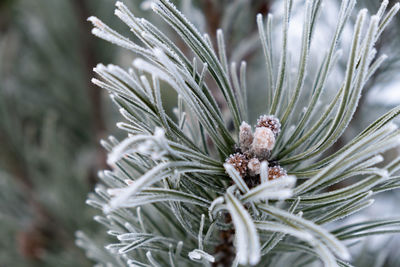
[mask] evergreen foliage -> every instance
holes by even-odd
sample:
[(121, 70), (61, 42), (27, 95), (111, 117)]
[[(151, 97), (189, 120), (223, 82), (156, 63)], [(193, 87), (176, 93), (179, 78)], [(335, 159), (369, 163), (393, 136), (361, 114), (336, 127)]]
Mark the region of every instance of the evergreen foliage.
[[(351, 256), (349, 249), (359, 237), (398, 232), (400, 219), (379, 218), (375, 220), (341, 224), (339, 220), (372, 205), (375, 194), (399, 187), (400, 157), (385, 163), (381, 154), (399, 145), (399, 131), (392, 121), (400, 113), (400, 107), (396, 107), (384, 114), (337, 151), (329, 151), (347, 128), (355, 112), (365, 84), (387, 57), (377, 55), (374, 45), (399, 8), (399, 3), (387, 10), (388, 1), (384, 1), (376, 14), (369, 17), (366, 10), (360, 10), (353, 26), (353, 35), (350, 47), (341, 47), (341, 36), (356, 3), (352, 0), (342, 1), (336, 25), (328, 49), (319, 51), (323, 54), (316, 70), (310, 66), (310, 48), (320, 12), (324, 12), (320, 0), (305, 1), (303, 31), (298, 63), (294, 68), (288, 50), (288, 32), (293, 2), (285, 0), (281, 29), (281, 46), (276, 48), (272, 35), (276, 31), (271, 14), (265, 19), (258, 14), (257, 23), (265, 59), (267, 81), (264, 90), (256, 91), (267, 103), (266, 113), (274, 117), (261, 116), (259, 120), (276, 120), (273, 124), (259, 121), (254, 130), (246, 123), (249, 119), (247, 91), (252, 90), (246, 86), (246, 63), (229, 63), (222, 29), (216, 32), (217, 46), (215, 50), (209, 35), (200, 33), (168, 0), (152, 1), (152, 8), (180, 37), (194, 57), (189, 59), (177, 45), (150, 22), (131, 13), (123, 3), (117, 1), (115, 14), (126, 24), (139, 40), (139, 44), (113, 30), (95, 17), (88, 18), (94, 25), (93, 34), (137, 54), (132, 67), (126, 70), (114, 65), (99, 65), (94, 69), (99, 77), (91, 81), (109, 92), (125, 121), (116, 125), (128, 134), (120, 143), (113, 136), (101, 143), (109, 151), (108, 161), (113, 170), (98, 173), (102, 182), (86, 202), (102, 211), (95, 219), (106, 227), (112, 241), (106, 247), (106, 254), (81, 232), (77, 233), (79, 245), (88, 250), (89, 256), (102, 264), (142, 266), (250, 265), (265, 266), (304, 266), (319, 260), (326, 266), (350, 266)], [(345, 57), (346, 69), (343, 80), (336, 81), (333, 97), (326, 96), (327, 82), (335, 73), (335, 65), (340, 57)], [(163, 104), (167, 88), (173, 89), (177, 95), (177, 105), (172, 115)], [(223, 95), (223, 104), (215, 99), (216, 94)], [(272, 174), (276, 167), (282, 168)]]

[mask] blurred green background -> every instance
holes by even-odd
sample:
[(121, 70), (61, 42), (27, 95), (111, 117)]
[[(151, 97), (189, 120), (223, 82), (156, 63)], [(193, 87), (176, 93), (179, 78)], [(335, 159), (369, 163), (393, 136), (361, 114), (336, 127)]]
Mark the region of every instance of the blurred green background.
[(90, 233), (94, 233), (98, 226), (92, 221), (93, 213), (85, 204), (85, 197), (96, 181), (97, 170), (105, 167), (105, 155), (97, 144), (113, 120), (103, 96), (103, 92), (90, 84), (91, 70), (98, 61), (110, 61), (116, 54), (115, 48), (102, 42), (97, 42), (90, 34), (90, 27), (85, 18), (94, 13), (110, 17), (112, 13), (113, 1), (90, 1), (70, 0), (66, 1), (24, 0), (1, 1), (0, 8), (0, 145), (0, 266), (88, 266), (92, 265), (81, 250), (75, 246), (74, 233), (77, 229), (84, 229)]

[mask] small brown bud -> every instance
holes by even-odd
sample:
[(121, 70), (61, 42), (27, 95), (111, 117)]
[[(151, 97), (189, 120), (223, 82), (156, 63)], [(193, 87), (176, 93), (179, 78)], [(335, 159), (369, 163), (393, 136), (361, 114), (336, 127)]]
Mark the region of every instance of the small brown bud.
[(287, 175), (286, 171), (280, 166), (278, 165), (279, 166), (269, 167), (268, 170), (268, 180), (272, 180), (277, 179), (283, 177)]
[(226, 163), (228, 163), (232, 165), (240, 174), (243, 178), (245, 176), (247, 171), (248, 165), (248, 160), (246, 156), (240, 153), (236, 153), (231, 155), (226, 159)]
[(239, 136), (239, 142), (242, 152), (246, 152), (246, 151), (250, 150), (252, 142), (253, 142), (253, 136), (252, 132), (251, 127), (250, 125), (243, 121), (240, 127)]
[(271, 129), (271, 130), (275, 135), (276, 136), (280, 133), (281, 123), (280, 125), (279, 119), (272, 115), (262, 115), (257, 121), (256, 127), (265, 127)]
[(254, 176), (260, 174), (260, 162), (257, 158), (253, 158), (249, 160), (248, 167), (248, 171), (250, 176)]
[(263, 159), (268, 157), (270, 152), (273, 148), (275, 144), (275, 136), (273, 132), (268, 128), (264, 127), (260, 127), (255, 129), (254, 138), (252, 144), (252, 151), (254, 155), (260, 159)]

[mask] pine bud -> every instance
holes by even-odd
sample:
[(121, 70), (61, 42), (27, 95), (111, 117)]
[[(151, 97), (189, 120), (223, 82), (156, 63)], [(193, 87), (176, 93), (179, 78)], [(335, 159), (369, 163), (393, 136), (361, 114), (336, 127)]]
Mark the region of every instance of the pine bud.
[(254, 138), (252, 144), (252, 151), (255, 156), (261, 159), (267, 158), (269, 155), (269, 150), (270, 152), (273, 148), (275, 144), (275, 136), (271, 129), (264, 127), (260, 127), (255, 129)]
[(239, 142), (242, 152), (246, 152), (249, 150), (250, 150), (252, 142), (253, 142), (253, 136), (252, 132), (251, 127), (250, 125), (243, 121), (240, 127), (239, 136)]
[(280, 133), (281, 123), (280, 125), (279, 119), (272, 115), (262, 115), (257, 121), (256, 127), (265, 127), (271, 129), (271, 130), (275, 135), (276, 136)]
[(260, 174), (260, 162), (257, 158), (253, 158), (249, 160), (248, 167), (248, 171), (250, 176), (254, 176)]
[(228, 163), (232, 165), (240, 174), (243, 177), (245, 177), (247, 171), (248, 165), (248, 160), (246, 156), (240, 153), (236, 153), (231, 155), (226, 159), (226, 163)]
[(280, 166), (278, 165), (279, 166), (269, 167), (268, 170), (268, 180), (272, 180), (277, 179), (283, 177), (287, 175), (286, 171)]

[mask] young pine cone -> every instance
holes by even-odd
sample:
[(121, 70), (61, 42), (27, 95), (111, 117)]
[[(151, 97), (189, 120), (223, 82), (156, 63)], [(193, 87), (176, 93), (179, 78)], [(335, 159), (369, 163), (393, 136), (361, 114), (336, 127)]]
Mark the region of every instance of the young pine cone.
[(251, 126), (245, 122), (242, 122), (239, 132), (239, 142), (241, 151), (244, 153), (250, 150), (253, 140), (253, 136)]
[(286, 171), (281, 167), (279, 165), (277, 166), (269, 167), (268, 170), (268, 180), (272, 180), (277, 179), (283, 177), (287, 175)]
[(264, 127), (268, 128), (277, 136), (280, 132), (281, 125), (279, 121), (275, 116), (271, 115), (262, 115), (257, 121), (256, 127)]
[(232, 165), (240, 174), (243, 178), (246, 175), (248, 166), (248, 160), (246, 156), (240, 153), (236, 153), (231, 155), (226, 159), (226, 163), (228, 163)]
[(275, 144), (275, 136), (271, 129), (264, 127), (260, 127), (255, 129), (254, 138), (252, 144), (252, 149), (251, 149), (255, 156), (260, 159), (264, 159), (268, 158), (269, 154), (269, 153), (273, 148)]

